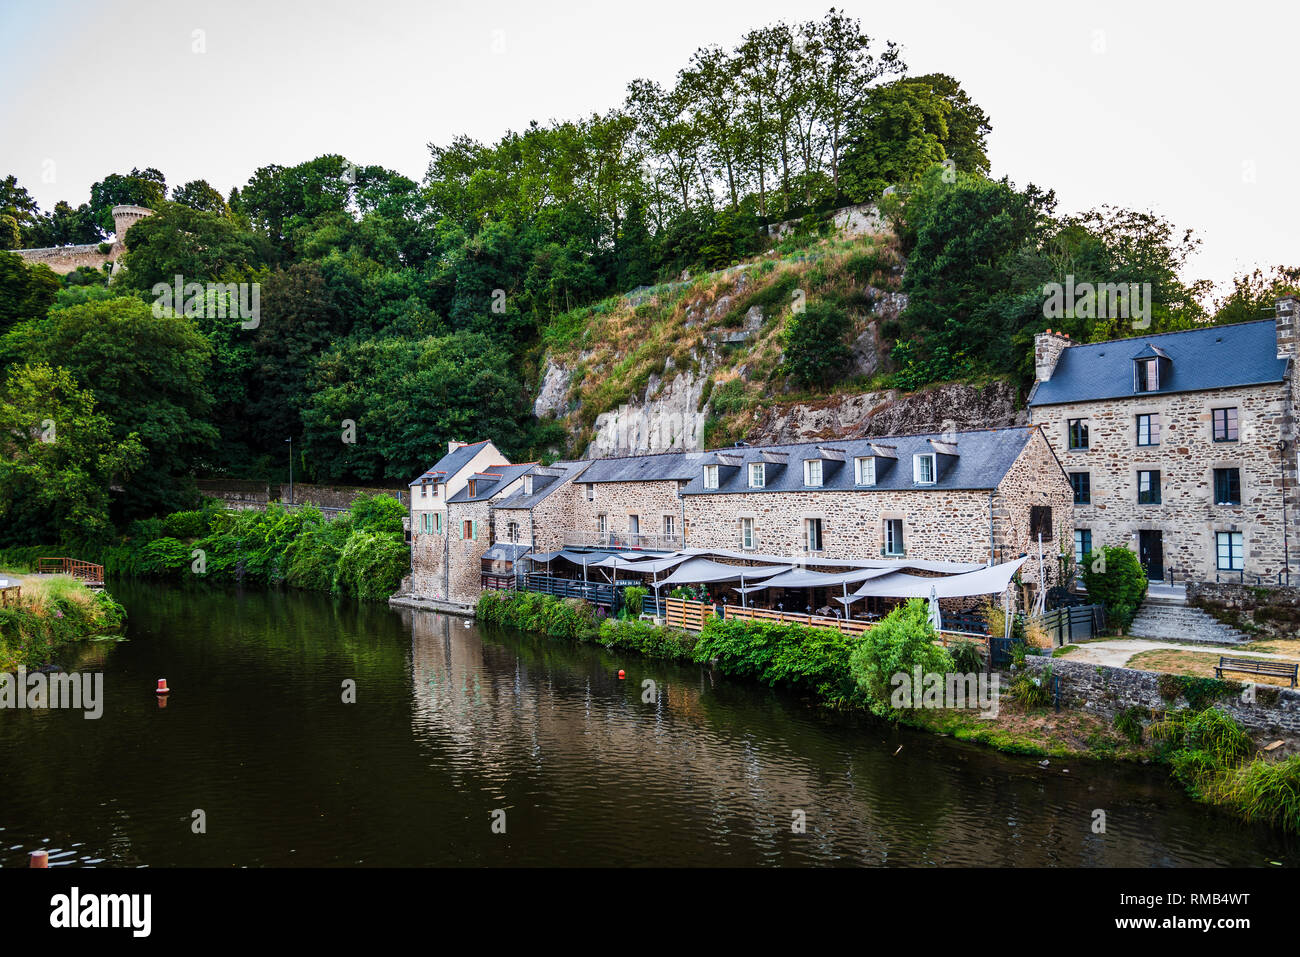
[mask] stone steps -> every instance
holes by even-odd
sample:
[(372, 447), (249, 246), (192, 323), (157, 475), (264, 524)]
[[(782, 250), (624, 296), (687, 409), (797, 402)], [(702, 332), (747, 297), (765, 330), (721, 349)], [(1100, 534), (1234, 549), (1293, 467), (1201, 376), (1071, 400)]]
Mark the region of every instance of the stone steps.
[(1202, 610), (1172, 602), (1148, 599), (1143, 604), (1128, 630), (1129, 636), (1199, 644), (1224, 645), (1239, 644), (1251, 640), (1248, 636), (1220, 622)]

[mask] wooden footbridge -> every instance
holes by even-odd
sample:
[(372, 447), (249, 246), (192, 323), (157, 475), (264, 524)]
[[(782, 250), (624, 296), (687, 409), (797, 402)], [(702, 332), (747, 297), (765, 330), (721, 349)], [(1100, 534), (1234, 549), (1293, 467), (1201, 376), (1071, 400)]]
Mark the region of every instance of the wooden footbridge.
[(42, 557), (37, 560), (36, 574), (44, 575), (66, 574), (84, 582), (88, 586), (94, 588), (102, 588), (104, 583), (104, 566), (97, 564), (65, 557), (51, 558)]

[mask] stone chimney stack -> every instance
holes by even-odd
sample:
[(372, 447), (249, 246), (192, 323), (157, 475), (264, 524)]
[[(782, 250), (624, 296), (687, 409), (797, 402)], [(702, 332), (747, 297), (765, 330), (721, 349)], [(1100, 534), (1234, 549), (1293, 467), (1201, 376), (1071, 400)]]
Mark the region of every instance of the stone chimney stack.
[(1064, 349), (1073, 344), (1068, 334), (1055, 332), (1049, 328), (1046, 332), (1037, 334), (1035, 338), (1035, 378), (1039, 381), (1047, 381), (1051, 379), (1058, 360)]
[(1275, 325), (1278, 354), (1279, 359), (1286, 356), (1294, 358), (1300, 357), (1298, 351), (1297, 322), (1300, 322), (1300, 300), (1294, 295), (1288, 295), (1279, 299), (1276, 304)]

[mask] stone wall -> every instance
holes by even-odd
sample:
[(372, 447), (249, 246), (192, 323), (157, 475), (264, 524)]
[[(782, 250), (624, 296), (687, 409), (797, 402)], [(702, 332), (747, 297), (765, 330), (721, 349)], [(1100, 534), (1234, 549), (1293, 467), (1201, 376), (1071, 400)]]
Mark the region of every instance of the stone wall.
[(424, 532), (421, 524), (417, 522), (412, 529), (411, 541), (412, 559), (411, 592), (417, 595), (440, 600), (449, 600), (448, 559), (448, 537), (444, 527), (444, 533)]
[[(357, 498), (380, 495), (395, 498), (405, 506), (410, 506), (410, 495), (408, 489), (324, 486), (296, 483), (292, 486), (294, 504), (311, 504), (318, 507), (348, 509)], [(286, 502), (290, 501), (290, 486), (286, 483), (277, 487), (280, 501)]]
[[(644, 544), (659, 547), (681, 547), (683, 515), (682, 501), (678, 494), (680, 483), (676, 480), (594, 483), (595, 499), (589, 502), (586, 496), (588, 486), (582, 483), (580, 477), (575, 483), (576, 505), (568, 520), (572, 531), (595, 537), (599, 530), (599, 515), (606, 515), (606, 532), (625, 537), (631, 533), (631, 516), (638, 516), (640, 535), (646, 536)], [(666, 515), (671, 517), (674, 542), (664, 541)]]
[[(1283, 565), (1283, 460), (1276, 443), (1289, 435), (1289, 383), (1270, 386), (1244, 387), (1177, 394), (1138, 395), (1117, 399), (1032, 408), (1033, 423), (1041, 425), (1067, 472), (1084, 472), (1090, 475), (1091, 503), (1075, 506), (1076, 527), (1091, 530), (1093, 546), (1122, 545), (1136, 549), (1138, 530), (1162, 531), (1165, 571), (1173, 570), (1177, 579), (1214, 580), (1217, 569), (1215, 532), (1242, 532), (1246, 575), (1274, 578)], [(1241, 505), (1216, 505), (1213, 501), (1213, 469), (1238, 468), (1241, 473)], [(1239, 440), (1215, 443), (1212, 439), (1212, 409), (1238, 408)], [(1137, 471), (1160, 470), (1162, 504), (1145, 506), (1137, 502)], [(1157, 446), (1137, 446), (1136, 415), (1158, 413), (1162, 435)], [(1287, 478), (1290, 541), (1300, 543), (1300, 499), (1296, 497), (1294, 476)], [(1068, 425), (1070, 419), (1085, 419), (1089, 429), (1089, 449), (1069, 450)], [(1288, 470), (1293, 466), (1294, 453), (1287, 455)]]
[[(1166, 699), (1161, 693), (1161, 681), (1168, 687), (1174, 677), (1153, 672), (1072, 662), (1065, 658), (1050, 658), (1031, 656), (1025, 659), (1027, 667), (1034, 672), (1040, 671), (1050, 663), (1053, 673), (1062, 678), (1062, 707), (1089, 711), (1111, 719), (1121, 710), (1132, 707), (1161, 711), (1189, 706), (1181, 695)], [(1255, 686), (1255, 703), (1245, 703), (1240, 699), (1240, 690), (1213, 702), (1254, 735), (1274, 738), (1300, 735), (1300, 691), (1260, 683)]]
[(65, 275), (73, 272), (82, 267), (89, 267), (99, 272), (105, 264), (115, 262), (126, 249), (119, 243), (113, 244), (107, 254), (100, 251), (100, 243), (47, 248), (14, 250), (28, 265), (45, 265), (58, 275)]
[(1282, 586), (1273, 585), (1257, 586), (1223, 582), (1188, 583), (1187, 600), (1189, 604), (1207, 611), (1220, 620), (1243, 631), (1252, 632), (1262, 638), (1294, 638), (1300, 635), (1300, 585)]
[[(447, 521), (448, 586), (446, 598), (452, 601), (471, 603), (477, 601), (481, 588), (482, 555), (493, 542), (493, 519), (490, 500), (448, 503)], [(463, 523), (467, 521), (474, 523), (473, 537), (463, 535)]]

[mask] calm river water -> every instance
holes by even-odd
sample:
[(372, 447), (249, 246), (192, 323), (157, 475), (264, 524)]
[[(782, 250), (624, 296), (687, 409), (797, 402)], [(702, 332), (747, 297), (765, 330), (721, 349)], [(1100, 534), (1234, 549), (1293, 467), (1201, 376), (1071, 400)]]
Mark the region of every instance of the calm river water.
[[(214, 590), (118, 582), (109, 587), (130, 611), (128, 642), (83, 645), (64, 666), (104, 671), (104, 716), (95, 722), (69, 711), (0, 711), (0, 866), (26, 866), (28, 850), (47, 846), (53, 865), (177, 866), (442, 865), (1244, 865), (1293, 864), (1297, 844), (1266, 828), (1246, 826), (1186, 798), (1162, 769), (1052, 760), (1051, 765), (813, 709), (792, 696), (687, 668), (465, 623), (462, 619), (294, 592)], [(164, 709), (152, 693), (159, 676), (173, 689)], [(658, 703), (642, 703), (642, 680), (658, 682)], [(1106, 811), (1106, 834), (1092, 834), (1093, 809)], [(193, 834), (194, 811), (204, 811), (207, 833)], [(806, 817), (806, 834), (791, 833), (796, 810)], [(355, 704), (342, 702), (346, 681), (355, 681)]]

